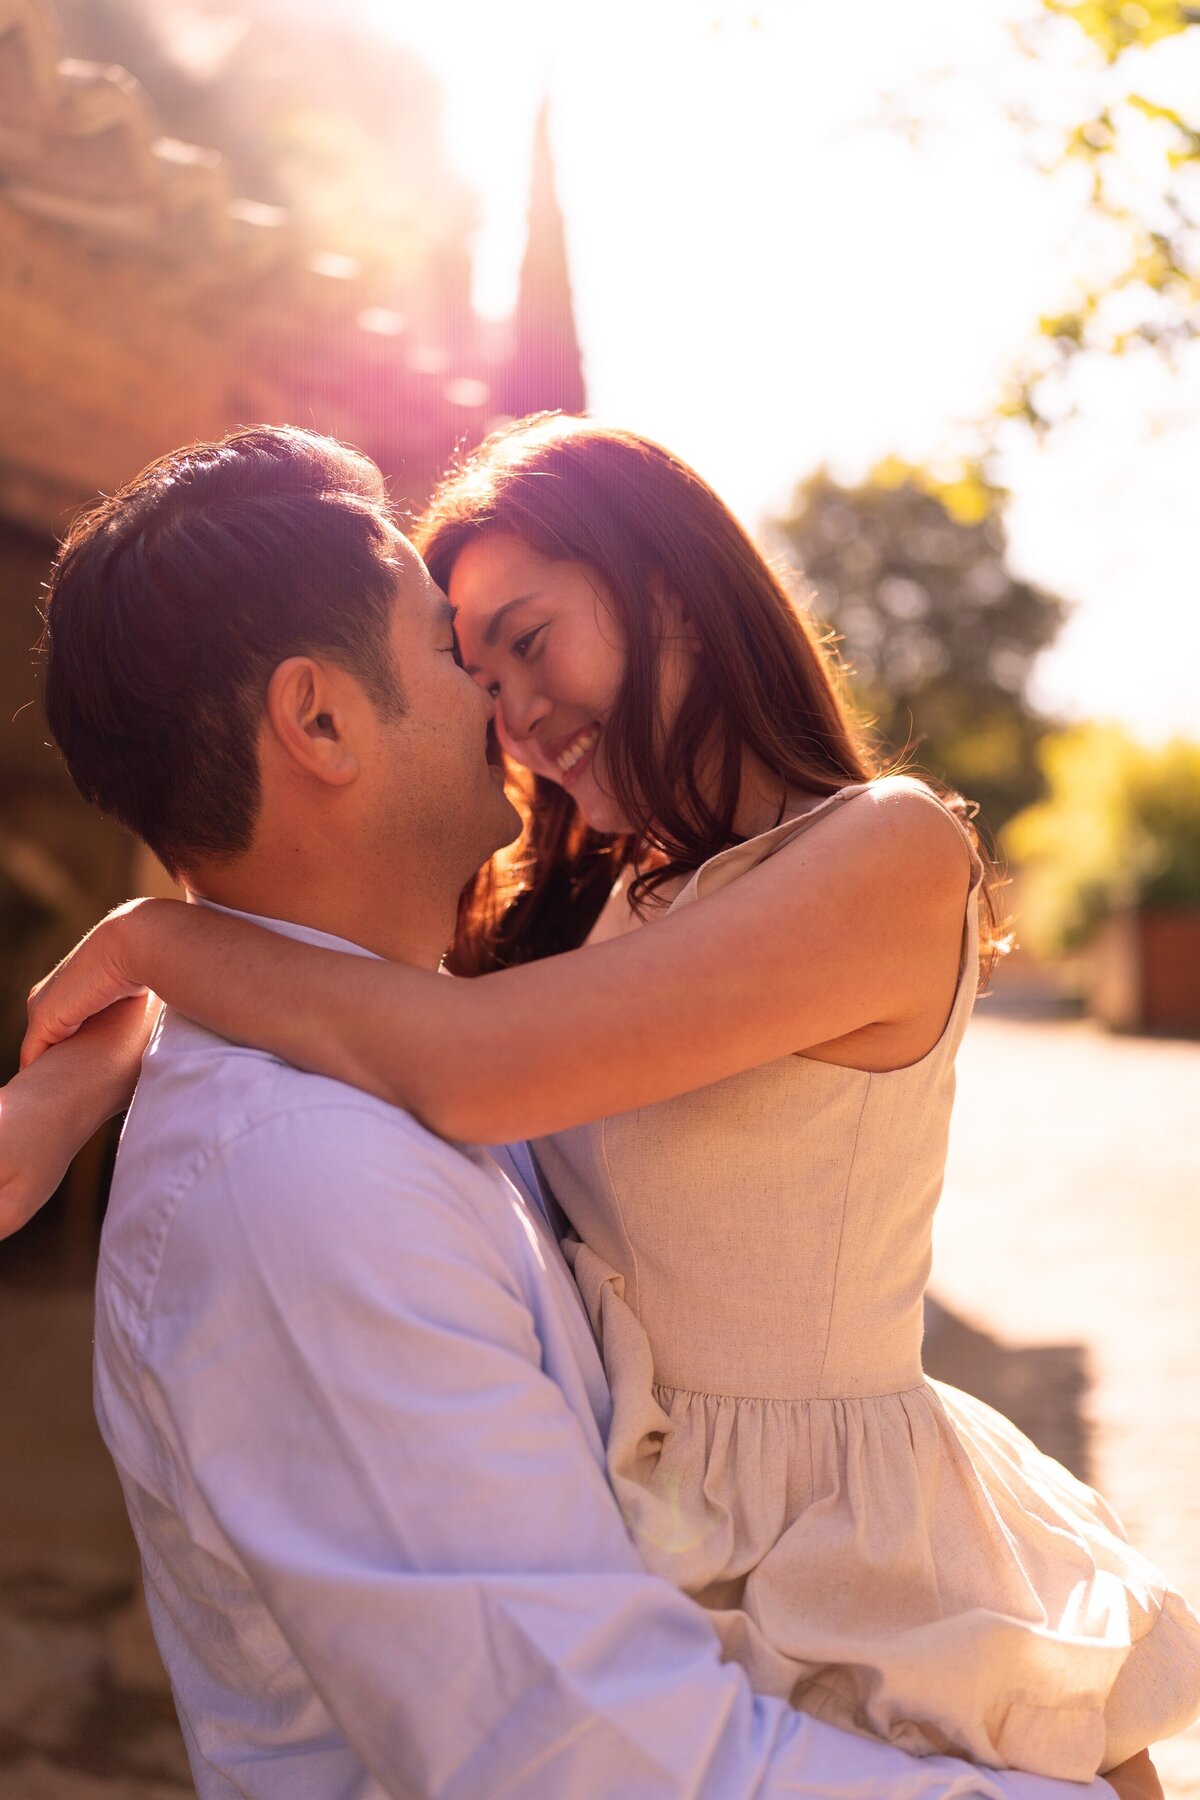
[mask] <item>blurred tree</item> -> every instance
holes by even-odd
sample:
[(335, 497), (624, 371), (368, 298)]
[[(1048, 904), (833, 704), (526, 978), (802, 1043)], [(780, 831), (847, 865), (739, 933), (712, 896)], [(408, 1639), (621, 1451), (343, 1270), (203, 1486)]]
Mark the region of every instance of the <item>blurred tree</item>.
[(890, 460), (858, 487), (843, 487), (821, 470), (798, 488), (788, 512), (772, 528), (815, 591), (814, 610), (838, 635), (855, 697), (872, 719), (887, 751), (902, 754), (978, 803), (991, 834), (1042, 791), (1036, 747), (1054, 722), (1036, 712), (1026, 694), (1036, 655), (1053, 640), (1066, 612), (1063, 600), (1015, 577), (1008, 566), (1002, 495), (974, 465), (945, 481)]
[(1145, 346), (1171, 357), (1200, 337), (1200, 83), (1187, 77), (1180, 53), (1184, 33), (1200, 34), (1200, 7), (1177, 0), (1044, 0), (1043, 29), (1024, 34), (1024, 46), (1034, 56), (1041, 54), (1053, 33), (1071, 28), (1083, 33), (1094, 48), (1097, 73), (1095, 106), (1065, 129), (1057, 164), (1082, 163), (1090, 174), (1090, 208), (1104, 223), (1113, 250), (1105, 275), (1081, 286), (1069, 307), (1040, 321), (1041, 347), (1017, 373), (1003, 409), (1042, 431), (1071, 408), (1062, 377), (1081, 353), (1121, 354)]
[(1113, 912), (1137, 905), (1200, 908), (1200, 743), (1177, 739), (1153, 748), (1141, 744), (1116, 725), (1082, 724), (1046, 738), (1038, 754), (1046, 777), (1046, 797), (1012, 819), (1005, 833), (1005, 847), (1022, 869), (1022, 928), (1032, 946), (1046, 956), (1060, 955), (1085, 945), (1099, 922)]

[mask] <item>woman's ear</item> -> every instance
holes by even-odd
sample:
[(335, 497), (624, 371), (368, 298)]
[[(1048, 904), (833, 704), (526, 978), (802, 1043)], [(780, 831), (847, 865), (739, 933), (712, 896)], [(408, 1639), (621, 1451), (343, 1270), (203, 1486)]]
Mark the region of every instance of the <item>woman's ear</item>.
[(348, 741), (344, 686), (331, 671), (313, 658), (297, 655), (280, 663), (272, 673), (267, 692), (266, 722), (279, 747), (300, 771), (329, 786), (344, 786), (356, 778), (360, 764)]

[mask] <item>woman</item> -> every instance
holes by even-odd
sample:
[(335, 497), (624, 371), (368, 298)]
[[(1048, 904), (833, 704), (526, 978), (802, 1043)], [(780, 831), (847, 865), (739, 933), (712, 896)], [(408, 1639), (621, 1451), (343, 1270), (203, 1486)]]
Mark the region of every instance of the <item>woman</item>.
[(493, 695), (504, 751), (529, 772), (529, 831), (520, 857), (488, 870), (465, 900), (454, 966), (482, 978), (448, 985), (416, 969), (336, 957), (199, 910), (155, 902), (99, 929), (35, 1007), (32, 1049), (102, 1004), (146, 985), (206, 1025), (403, 1104), (443, 1134), (477, 1142), (534, 1134), (539, 1161), (573, 1227), (564, 1245), (600, 1338), (614, 1397), (609, 1473), (644, 1559), (713, 1610), (729, 1654), (745, 1662), (757, 1686), (824, 1718), (901, 1744), (1083, 1780), (1187, 1723), (1200, 1702), (1200, 1623), (1128, 1545), (1106, 1505), (977, 1401), (922, 1379), (921, 1308), (952, 1096), (953, 1064), (991, 941), (987, 875), (962, 810), (912, 779), (878, 773), (839, 698), (830, 665), (770, 571), (717, 497), (675, 457), (634, 435), (554, 418), (520, 426), (486, 444), (437, 494), (415, 538), (452, 602), (464, 668)]

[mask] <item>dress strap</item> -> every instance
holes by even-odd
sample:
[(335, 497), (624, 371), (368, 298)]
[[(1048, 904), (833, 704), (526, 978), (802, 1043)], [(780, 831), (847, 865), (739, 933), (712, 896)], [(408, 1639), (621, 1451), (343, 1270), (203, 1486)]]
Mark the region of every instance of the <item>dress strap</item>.
[(720, 889), (803, 834), (814, 823), (835, 807), (868, 790), (872, 783), (851, 783), (802, 813), (782, 821), (773, 828), (717, 853), (698, 868), (671, 903), (670, 911)]
[[(803, 812), (784, 820), (768, 830), (719, 852), (701, 865), (671, 902), (669, 911), (719, 890), (802, 835), (831, 811), (875, 787), (875, 782), (850, 783)], [(969, 898), (977, 895), (983, 872), (982, 864), (966, 830), (931, 791), (916, 784), (916, 789), (925, 795), (929, 804), (938, 807), (950, 817), (960, 834), (969, 859), (970, 875)]]
[[(666, 910), (671, 911), (719, 890), (799, 837), (835, 808), (870, 790), (874, 783), (864, 782), (847, 785), (808, 810), (715, 855), (697, 869)], [(978, 984), (980, 930), (979, 893), (984, 868), (966, 829), (930, 790), (922, 789), (930, 805), (938, 806), (949, 815), (960, 834), (969, 859), (970, 877), (965, 903), (958, 982), (947, 1021), (938, 1043), (923, 1062), (936, 1055), (955, 1052), (972, 1013)]]

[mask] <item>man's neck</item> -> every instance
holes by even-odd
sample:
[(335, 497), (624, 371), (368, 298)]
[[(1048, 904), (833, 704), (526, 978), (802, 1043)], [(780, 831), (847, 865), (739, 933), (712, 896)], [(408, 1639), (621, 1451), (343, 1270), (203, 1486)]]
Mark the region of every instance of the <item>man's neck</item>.
[(284, 921), (343, 939), (388, 960), (436, 970), (453, 936), (457, 896), (439, 899), (415, 890), (398, 880), (388, 889), (367, 877), (357, 882), (313, 880), (295, 876), (283, 880), (277, 871), (258, 869), (239, 864), (200, 867), (189, 872), (187, 885), (198, 897), (233, 910)]

